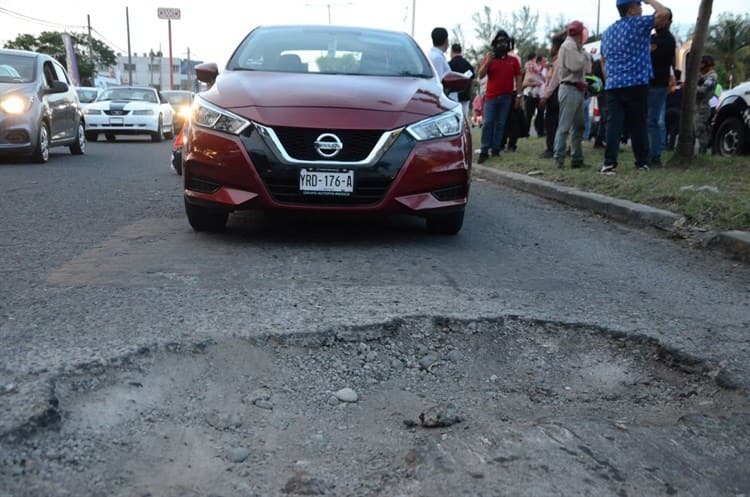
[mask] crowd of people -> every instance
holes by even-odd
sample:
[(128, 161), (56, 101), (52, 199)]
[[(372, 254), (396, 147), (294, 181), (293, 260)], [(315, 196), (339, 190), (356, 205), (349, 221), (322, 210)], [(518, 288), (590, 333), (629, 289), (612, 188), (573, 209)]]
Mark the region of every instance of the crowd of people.
[[(478, 91), (472, 100), (470, 90), (450, 96), (461, 103), (465, 114), (473, 126), (481, 127), (481, 141), (477, 163), (484, 163), (489, 157), (515, 151), (517, 139), (535, 134), (545, 138), (545, 148), (539, 157), (553, 160), (557, 168), (564, 168), (569, 157), (571, 168), (588, 167), (584, 159), (582, 141), (594, 140), (594, 148), (604, 149), (604, 161), (596, 168), (600, 174), (613, 175), (617, 172), (620, 144), (630, 141), (635, 159), (634, 166), (643, 171), (662, 166), (662, 151), (674, 149), (679, 127), (682, 93), (680, 72), (676, 67), (676, 41), (671, 32), (672, 12), (657, 0), (642, 0), (653, 9), (653, 14), (644, 14), (641, 0), (614, 0), (620, 18), (602, 33), (600, 48), (589, 51), (584, 47), (588, 37), (587, 28), (579, 21), (570, 22), (565, 30), (552, 36), (548, 58), (536, 53), (526, 54), (523, 62), (515, 52), (515, 40), (504, 30), (499, 30), (491, 42), (492, 49), (481, 58), (477, 72), (462, 55), (462, 48), (458, 43), (451, 46), (450, 61), (444, 57), (449, 45), (447, 30), (437, 27), (432, 33), (433, 47), (429, 56), (440, 77), (450, 70), (478, 77)], [(720, 90), (712, 56), (706, 54), (701, 61), (701, 72), (696, 99), (697, 108), (694, 125), (700, 153), (710, 150), (711, 133), (710, 126), (712, 107)], [(595, 101), (600, 121), (592, 133), (591, 101)]]

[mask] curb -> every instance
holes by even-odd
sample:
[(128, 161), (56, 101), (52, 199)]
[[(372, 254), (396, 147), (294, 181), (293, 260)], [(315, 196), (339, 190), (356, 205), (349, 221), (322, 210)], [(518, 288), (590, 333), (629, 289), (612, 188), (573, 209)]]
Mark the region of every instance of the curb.
[[(479, 165), (472, 165), (478, 177), (509, 187), (581, 209), (585, 209), (624, 223), (644, 227), (654, 227), (666, 231), (677, 232), (685, 216), (661, 209), (596, 193), (592, 193), (527, 176), (522, 174), (504, 171)], [(705, 245), (718, 249), (735, 258), (744, 262), (750, 262), (750, 232), (738, 231), (731, 231), (714, 234)]]

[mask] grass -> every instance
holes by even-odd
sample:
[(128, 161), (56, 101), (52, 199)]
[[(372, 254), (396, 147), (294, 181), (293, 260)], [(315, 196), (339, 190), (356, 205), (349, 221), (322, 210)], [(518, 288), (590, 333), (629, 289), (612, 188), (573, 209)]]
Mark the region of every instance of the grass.
[[(534, 171), (540, 172), (536, 177), (544, 180), (610, 196), (645, 204), (682, 214), (690, 225), (702, 229), (713, 231), (739, 230), (750, 231), (750, 156), (731, 158), (709, 156), (699, 159), (684, 167), (666, 166), (646, 172), (634, 169), (632, 152), (629, 146), (621, 146), (616, 177), (597, 174), (597, 169), (603, 162), (604, 150), (592, 148), (593, 142), (584, 142), (584, 160), (589, 167), (571, 170), (569, 157), (565, 169), (556, 169), (553, 159), (540, 159), (539, 155), (545, 148), (544, 138), (531, 137), (518, 140), (518, 152), (504, 154), (499, 158), (490, 157), (483, 165), (489, 167), (525, 174)], [(474, 150), (479, 149), (481, 129), (476, 128), (472, 131)], [(718, 188), (718, 193), (707, 190), (682, 190), (691, 185), (697, 189), (703, 186)], [(671, 152), (665, 152), (662, 159), (665, 164), (671, 157)]]

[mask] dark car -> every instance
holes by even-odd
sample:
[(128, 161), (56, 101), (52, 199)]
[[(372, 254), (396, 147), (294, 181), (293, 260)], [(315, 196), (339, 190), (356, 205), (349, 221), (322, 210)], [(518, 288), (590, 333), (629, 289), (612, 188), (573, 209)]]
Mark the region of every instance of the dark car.
[(750, 151), (750, 82), (746, 82), (722, 93), (713, 120), (714, 144), (714, 151), (717, 155), (728, 156), (740, 155)]
[(470, 133), (459, 103), (447, 98), (444, 91), (460, 91), (471, 83), (465, 76), (449, 72), (441, 83), (416, 41), (404, 33), (327, 25), (258, 27), (240, 43), (220, 76), (216, 63), (196, 67), (197, 77), (211, 88), (195, 97), (191, 123), (185, 137), (183, 168), (186, 214), (194, 230), (223, 230), (230, 212), (241, 209), (407, 213), (425, 218), (430, 232), (454, 234), (461, 229), (469, 192), (472, 147)]
[(1, 49), (0, 54), (0, 156), (30, 156), (34, 162), (48, 162), (50, 146), (68, 146), (72, 154), (79, 155), (85, 153), (86, 143), (83, 119), (78, 97), (64, 68), (54, 59), (46, 55), (28, 51)]

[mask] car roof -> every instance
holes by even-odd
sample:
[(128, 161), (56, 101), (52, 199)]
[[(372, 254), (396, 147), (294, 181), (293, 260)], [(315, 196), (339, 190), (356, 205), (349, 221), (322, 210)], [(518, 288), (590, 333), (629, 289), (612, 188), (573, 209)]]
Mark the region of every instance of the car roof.
[(0, 49), (0, 54), (23, 56), (31, 58), (39, 57), (40, 56), (45, 57), (49, 57), (48, 55), (36, 52), (26, 50), (8, 49)]
[(266, 30), (271, 29), (289, 29), (294, 30), (315, 29), (319, 29), (327, 31), (345, 32), (350, 31), (364, 31), (374, 33), (383, 33), (404, 35), (406, 33), (402, 31), (388, 30), (384, 29), (359, 26), (333, 25), (327, 24), (275, 24), (273, 25), (259, 25), (256, 29)]

